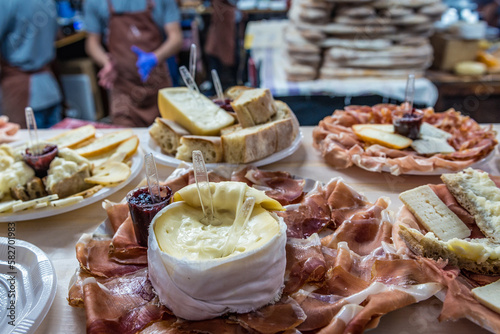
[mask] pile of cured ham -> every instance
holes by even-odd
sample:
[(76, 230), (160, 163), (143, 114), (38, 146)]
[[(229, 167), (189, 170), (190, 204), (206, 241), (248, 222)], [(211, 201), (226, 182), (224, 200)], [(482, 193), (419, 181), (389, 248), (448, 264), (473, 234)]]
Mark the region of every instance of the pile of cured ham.
[(324, 118), (313, 131), (313, 144), (320, 152), (327, 163), (337, 168), (345, 168), (355, 165), (369, 171), (377, 172), (388, 171), (395, 175), (403, 174), (411, 172), (451, 172), (461, 170), (470, 166), (489, 155), (494, 149), (497, 144), (496, 133), (491, 127), (481, 127), (476, 121), (452, 109), (441, 113), (435, 113), (432, 107), (423, 110), (424, 114), (423, 121), (453, 135), (447, 141), (457, 152), (442, 154), (436, 154), (429, 156), (420, 155), (411, 149), (400, 150), (388, 148), (380, 145), (372, 145), (363, 141), (352, 131), (352, 126), (358, 124), (392, 124), (392, 111), (403, 107), (391, 104), (380, 104), (372, 107), (366, 106), (348, 106), (343, 110), (336, 110), (332, 115)]
[[(87, 333), (333, 333), (360, 333), (367, 329), (376, 327), (381, 316), (395, 310), (431, 297), (446, 286), (450, 292), (459, 272), (441, 263), (417, 256), (410, 252), (399, 238), (393, 212), (388, 210), (388, 198), (380, 198), (373, 204), (337, 177), (326, 185), (292, 177), (288, 172), (266, 172), (253, 168), (246, 168), (225, 177), (211, 172), (209, 176), (211, 182), (227, 180), (242, 181), (261, 190), (287, 207), (287, 211), (279, 212), (288, 226), (287, 232), (285, 286), (280, 301), (246, 314), (228, 314), (214, 319), (201, 321), (188, 321), (177, 318), (170, 310), (160, 304), (148, 278), (147, 263), (147, 249), (137, 244), (126, 203), (107, 203), (108, 223), (114, 235), (83, 235), (76, 246), (79, 268), (70, 287), (68, 300), (71, 306), (86, 308)], [(448, 301), (448, 296), (439, 320), (464, 318), (473, 309), (475, 315), (489, 314), (486, 308), (469, 300), (458, 309), (454, 306), (458, 300)], [(190, 171), (166, 181), (174, 192), (195, 181)], [(498, 332), (500, 328), (500, 318), (497, 314), (488, 324)], [(467, 294), (452, 294), (454, 299), (467, 298)]]

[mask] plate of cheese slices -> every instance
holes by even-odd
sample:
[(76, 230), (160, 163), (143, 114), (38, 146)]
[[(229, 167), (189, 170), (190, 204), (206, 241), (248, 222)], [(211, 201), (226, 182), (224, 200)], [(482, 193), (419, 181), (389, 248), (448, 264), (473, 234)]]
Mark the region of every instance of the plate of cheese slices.
[(139, 140), (130, 129), (98, 134), (91, 124), (51, 137), (41, 138), (38, 150), (24, 142), (18, 142), (11, 145), (1, 145), (0, 150), (0, 160), (2, 164), (0, 172), (0, 222), (22, 221), (47, 217), (77, 209), (96, 202), (114, 193), (122, 188), (138, 175), (143, 165), (143, 155), (139, 149)]

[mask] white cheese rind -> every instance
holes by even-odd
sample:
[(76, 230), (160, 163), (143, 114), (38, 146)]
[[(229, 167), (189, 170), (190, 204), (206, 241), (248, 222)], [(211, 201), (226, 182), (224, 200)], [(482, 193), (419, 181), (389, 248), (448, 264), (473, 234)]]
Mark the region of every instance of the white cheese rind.
[[(202, 217), (202, 211), (193, 206), (189, 211), (186, 202), (180, 201), (169, 205), (156, 215), (149, 228), (148, 261), (150, 280), (162, 303), (172, 310), (176, 316), (190, 320), (201, 320), (213, 318), (229, 312), (244, 313), (255, 310), (279, 299), (283, 287), (286, 262), (286, 225), (282, 218), (264, 209), (264, 205), (274, 205), (271, 199), (260, 198), (254, 208), (251, 219), (247, 225), (248, 229), (234, 252), (226, 257), (221, 254), (224, 249), (225, 237), (231, 225), (227, 224), (229, 217), (227, 213), (220, 216), (222, 224), (218, 226), (209, 226), (206, 234), (200, 233), (203, 229), (199, 222)], [(216, 191), (214, 197), (228, 198), (237, 193), (237, 186), (227, 183), (222, 192)], [(183, 222), (175, 222), (176, 228), (183, 231), (170, 230), (165, 222), (177, 221), (180, 212), (185, 212)], [(245, 200), (245, 196), (238, 197), (234, 196), (232, 201), (236, 208), (239, 201)], [(215, 199), (213, 203), (218, 204), (219, 208), (228, 201)], [(189, 192), (183, 191), (184, 197), (197, 201)], [(172, 250), (167, 243), (176, 241), (177, 245), (170, 245), (179, 250)], [(208, 238), (214, 242), (212, 252)], [(245, 188), (239, 194), (248, 194)], [(173, 239), (164, 235), (173, 233)], [(160, 226), (163, 232), (155, 233)], [(162, 239), (163, 246), (158, 242), (158, 238)], [(218, 238), (221, 244), (216, 244)], [(187, 249), (184, 253), (183, 246)]]

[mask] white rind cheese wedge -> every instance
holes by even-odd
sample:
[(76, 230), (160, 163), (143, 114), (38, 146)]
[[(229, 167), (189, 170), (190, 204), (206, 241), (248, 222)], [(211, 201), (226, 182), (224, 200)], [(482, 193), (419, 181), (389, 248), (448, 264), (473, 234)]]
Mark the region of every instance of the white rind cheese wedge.
[(462, 239), (470, 236), (471, 231), (462, 221), (462, 220), (446, 206), (432, 190), (429, 186), (425, 185), (407, 191), (400, 194), (399, 198), (413, 214), (417, 219), (428, 231), (433, 232), (436, 236), (442, 240), (447, 241), (454, 238)]
[(195, 93), (195, 97), (186, 87), (181, 87), (177, 88), (165, 88), (158, 91), (158, 105), (160, 113), (162, 117), (176, 122), (194, 135), (202, 135), (207, 136), (218, 135), (221, 129), (234, 123), (234, 117), (221, 108), (203, 95)]
[[(244, 313), (252, 311), (279, 299), (283, 287), (286, 262), (286, 225), (282, 219), (268, 210), (283, 210), (282, 206), (276, 201), (268, 197), (264, 193), (239, 182), (209, 183), (213, 194), (213, 203), (215, 216), (221, 223), (216, 225), (202, 222), (204, 215), (200, 205), (200, 198), (195, 184), (185, 187), (174, 195), (174, 202), (158, 213), (153, 220), (149, 228), (148, 253), (148, 266), (150, 280), (162, 303), (172, 310), (176, 316), (189, 320), (201, 320), (213, 318), (229, 312)], [(226, 240), (231, 236), (232, 224), (242, 204), (249, 197), (255, 198), (255, 203), (244, 231), (239, 237), (236, 247), (228, 253)]]
[(500, 280), (497, 281), (484, 286), (475, 288), (471, 290), (473, 295), (480, 303), (494, 311), (500, 314)]
[(422, 122), (420, 129), (420, 136), (423, 137), (429, 137), (445, 139), (451, 138), (452, 134), (438, 128), (426, 122)]
[(421, 135), (421, 138), (412, 142), (411, 146), (417, 153), (422, 154), (430, 154), (443, 153), (443, 154), (455, 152), (456, 150), (450, 145), (448, 143), (445, 139), (441, 138), (429, 137)]

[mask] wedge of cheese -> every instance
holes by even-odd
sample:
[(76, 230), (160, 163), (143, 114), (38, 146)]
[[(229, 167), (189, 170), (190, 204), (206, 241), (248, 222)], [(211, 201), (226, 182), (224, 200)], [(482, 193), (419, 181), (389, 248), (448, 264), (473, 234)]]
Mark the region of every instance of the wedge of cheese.
[(364, 127), (358, 130), (353, 128), (355, 134), (359, 137), (364, 141), (371, 144), (378, 144), (387, 147), (395, 149), (404, 149), (410, 146), (412, 142), (412, 140), (408, 138), (401, 135), (395, 133), (391, 133), (373, 128), (369, 127)]
[(484, 286), (475, 288), (471, 290), (474, 297), (482, 304), (500, 314), (500, 279), (494, 282)]
[(194, 135), (206, 135), (204, 136), (218, 135), (221, 129), (234, 123), (234, 117), (214, 103), (202, 94), (189, 92), (188, 88), (180, 87), (176, 88), (165, 88), (158, 91), (158, 105), (160, 113), (162, 117), (176, 122)]
[(443, 138), (429, 137), (425, 136), (421, 137), (421, 138), (413, 141), (411, 146), (417, 153), (422, 154), (451, 153), (457, 151)]
[(471, 232), (469, 228), (460, 219), (457, 215), (450, 210), (432, 190), (427, 184), (407, 191), (400, 194), (399, 198), (413, 214), (422, 225), (429, 231), (433, 233), (442, 240), (447, 241), (454, 238), (459, 239), (469, 237)]
[(451, 137), (452, 135), (451, 133), (447, 132), (436, 127), (426, 122), (422, 122), (420, 129), (420, 136), (423, 137), (431, 137), (436, 138), (447, 139)]
[(386, 132), (390, 133), (394, 133), (395, 132), (394, 127), (392, 124), (376, 124), (364, 123), (362, 124), (356, 124), (352, 126), (353, 131), (357, 131), (359, 132), (360, 130), (368, 128)]

